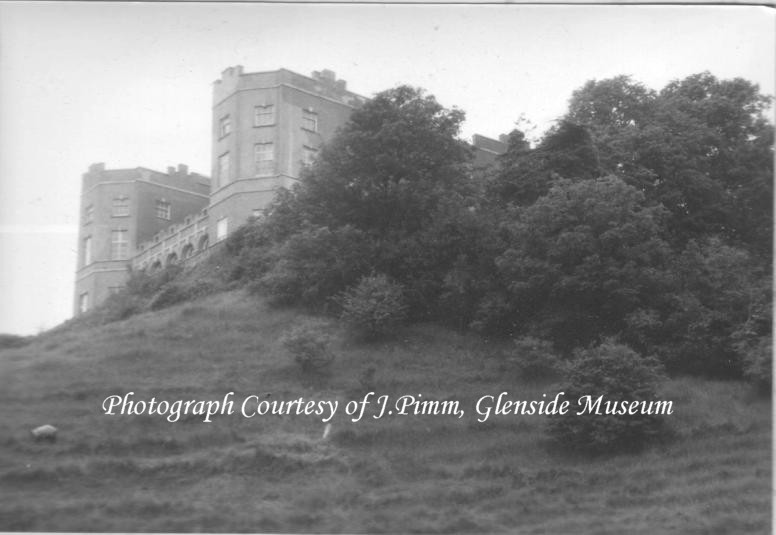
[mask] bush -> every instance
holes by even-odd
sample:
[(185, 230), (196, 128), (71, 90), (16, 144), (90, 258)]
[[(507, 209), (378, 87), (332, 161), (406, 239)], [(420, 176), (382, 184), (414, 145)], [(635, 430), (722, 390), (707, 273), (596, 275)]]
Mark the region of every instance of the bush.
[(344, 292), (339, 299), (343, 309), (341, 316), (342, 320), (352, 328), (358, 336), (367, 339), (372, 339), (384, 336), (390, 332), (405, 319), (407, 308), (404, 301), (402, 287), (399, 283), (392, 282), (384, 273), (363, 277), (357, 285)]
[(154, 273), (149, 273), (145, 271), (138, 271), (132, 272), (127, 282), (125, 289), (130, 295), (145, 297), (151, 297), (162, 289), (162, 287), (169, 283), (178, 277), (184, 269), (178, 265), (170, 265)]
[(187, 283), (183, 282), (169, 283), (162, 287), (160, 291), (156, 293), (149, 303), (150, 310), (159, 310), (186, 301), (193, 300), (213, 292), (216, 287), (211, 281), (199, 280)]
[(136, 295), (130, 293), (125, 289), (109, 296), (100, 308), (101, 319), (103, 323), (109, 323), (126, 319), (129, 317), (142, 312), (144, 304), (144, 299)]
[(750, 316), (732, 333), (733, 348), (741, 364), (744, 378), (764, 394), (769, 394), (772, 389), (772, 310), (770, 277), (762, 281), (762, 287), (754, 299), (748, 310)]
[(760, 392), (764, 394), (770, 393), (772, 388), (772, 362), (773, 358), (772, 349), (772, 342), (770, 337), (760, 337), (755, 343), (744, 343), (736, 344), (736, 349), (742, 354), (741, 358), (743, 365), (743, 373), (745, 378)]
[(662, 377), (662, 369), (657, 359), (641, 357), (627, 346), (608, 340), (600, 345), (587, 350), (577, 351), (573, 362), (568, 368), (564, 386), (559, 390), (564, 392), (571, 405), (567, 414), (554, 416), (548, 427), (548, 435), (560, 445), (569, 449), (601, 454), (636, 450), (665, 433), (667, 429), (659, 415), (576, 414), (580, 409), (575, 405), (581, 396), (604, 397), (604, 401), (656, 401), (656, 389)]
[(161, 289), (151, 300), (148, 307), (152, 310), (159, 310), (187, 300), (187, 295), (183, 287), (177, 284), (168, 284)]
[(295, 234), (272, 251), (273, 263), (272, 267), (258, 282), (258, 286), (268, 293), (275, 304), (299, 304), (314, 308), (323, 308), (330, 303), (332, 298), (357, 281), (369, 268), (373, 255), (370, 240), (364, 233), (351, 227), (347, 226), (333, 230), (326, 227), (308, 228)]
[(288, 352), (304, 373), (325, 373), (334, 361), (334, 355), (330, 349), (331, 337), (326, 331), (326, 324), (314, 322), (308, 322), (297, 326), (286, 332), (280, 339), (280, 343)]
[(551, 342), (530, 336), (526, 336), (514, 340), (515, 350), (514, 354), (508, 357), (507, 360), (511, 368), (516, 370), (522, 378), (529, 379), (534, 379), (555, 376), (560, 370), (561, 366), (561, 362), (555, 353)]

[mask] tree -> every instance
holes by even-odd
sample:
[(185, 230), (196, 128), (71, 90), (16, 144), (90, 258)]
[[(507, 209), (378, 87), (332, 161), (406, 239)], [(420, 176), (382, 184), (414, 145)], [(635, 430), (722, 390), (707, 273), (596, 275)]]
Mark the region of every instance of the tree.
[(599, 81), (593, 80), (589, 81), (581, 88), (573, 92), (565, 119), (588, 128), (598, 152), (600, 165), (604, 173), (637, 178), (642, 170), (632, 164), (633, 136), (648, 124), (655, 111), (656, 93), (626, 76), (618, 76), (613, 78)]
[(516, 130), (509, 134), (507, 152), (500, 158), (499, 169), (489, 187), (490, 197), (501, 203), (512, 203), (520, 205), (529, 205), (548, 192), (552, 185), (560, 178), (580, 180), (599, 177), (600, 171), (597, 150), (586, 127), (569, 121), (562, 121), (546, 134), (536, 149), (530, 149), (522, 132)]
[(372, 243), (363, 232), (350, 226), (345, 226), (332, 230), (327, 227), (306, 227), (275, 246), (270, 253), (270, 267), (258, 282), (257, 287), (267, 291), (276, 304), (300, 304), (313, 308), (324, 309), (333, 304), (331, 298), (354, 284), (364, 275), (373, 269), (374, 254), (371, 249)]
[(469, 186), (464, 164), (471, 158), (471, 151), (457, 137), (464, 113), (456, 109), (446, 110), (433, 97), (424, 95), (422, 90), (401, 86), (381, 93), (352, 114), (351, 118), (329, 145), (324, 147), (316, 163), (305, 176), (297, 192), (298, 201), (308, 213), (312, 223), (334, 227), (349, 225), (379, 237), (384, 237), (393, 233), (406, 234), (419, 230), (425, 224), (441, 198), (465, 192)]
[(720, 80), (707, 72), (671, 82), (658, 94), (625, 77), (590, 82), (573, 94), (566, 119), (586, 126), (592, 134), (604, 172), (615, 174), (644, 192), (648, 200), (662, 204), (672, 213), (668, 223), (674, 242), (681, 248), (688, 240), (717, 234), (758, 251), (760, 255), (769, 255), (772, 233), (773, 125), (763, 116), (771, 99), (760, 94), (758, 86), (742, 79)]
[(684, 249), (672, 262), (673, 291), (668, 297), (669, 305), (657, 324), (650, 344), (671, 370), (722, 377), (740, 377), (745, 367), (746, 349), (758, 345), (761, 337), (770, 337), (770, 315), (763, 313), (766, 306), (770, 310), (770, 278), (745, 249), (726, 244), (717, 236), (698, 242), (692, 239)]
[(614, 176), (578, 181), (561, 180), (545, 195), (530, 206), (516, 209), (513, 223), (509, 224), (509, 240), (507, 248), (496, 260), (500, 289), (481, 301), (479, 324), (486, 329), (493, 326), (512, 335), (521, 330), (554, 341), (558, 348), (566, 351), (595, 340), (601, 336), (617, 334), (624, 326), (624, 318), (633, 311), (646, 306), (665, 289), (664, 271), (669, 254), (669, 247), (660, 237), (665, 210), (658, 206), (648, 206), (641, 192)]

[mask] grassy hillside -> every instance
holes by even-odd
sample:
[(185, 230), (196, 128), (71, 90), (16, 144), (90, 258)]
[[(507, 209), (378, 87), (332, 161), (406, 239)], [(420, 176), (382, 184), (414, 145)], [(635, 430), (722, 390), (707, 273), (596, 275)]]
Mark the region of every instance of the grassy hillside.
[[(315, 380), (303, 378), (277, 343), (282, 331), (305, 318), (296, 311), (270, 309), (261, 301), (238, 290), (100, 327), (76, 326), (39, 336), (30, 346), (0, 351), (0, 530), (72, 531), (379, 532), (657, 533), (769, 533), (771, 513), (771, 405), (740, 383), (675, 378), (667, 383), (662, 396), (674, 402), (675, 414), (669, 417), (676, 438), (643, 453), (590, 460), (549, 451), (542, 437), (543, 416), (502, 417), (478, 424), (472, 408), (477, 397), (504, 391), (525, 400), (556, 392), (554, 384), (521, 382), (496, 356), (504, 348), (433, 326), (410, 327), (393, 343), (365, 347), (338, 336), (337, 359), (331, 377)], [(137, 399), (219, 399), (232, 390), (237, 400), (255, 394), (281, 400), (303, 397), (344, 402), (364, 392), (359, 379), (369, 367), (375, 368), (374, 389), (380, 394), (422, 394), (424, 398), (460, 400), (467, 413), (463, 419), (440, 416), (395, 417), (350, 423), (340, 407), (328, 438), (323, 439), (324, 424), (314, 416), (216, 416), (211, 424), (194, 415), (172, 424), (158, 416), (105, 416), (100, 409), (104, 397), (134, 391)], [(28, 430), (45, 422), (58, 426), (61, 435), (55, 444), (33, 443)]]

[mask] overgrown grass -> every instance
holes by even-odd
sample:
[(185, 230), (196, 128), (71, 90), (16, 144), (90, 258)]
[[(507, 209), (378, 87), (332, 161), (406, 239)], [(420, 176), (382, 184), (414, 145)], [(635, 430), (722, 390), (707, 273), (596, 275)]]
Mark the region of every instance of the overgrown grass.
[[(506, 370), (500, 357), (510, 347), (429, 325), (409, 326), (391, 343), (361, 345), (334, 331), (336, 359), (330, 375), (312, 380), (302, 377), (277, 342), (285, 330), (306, 317), (293, 310), (268, 308), (261, 300), (237, 290), (101, 326), (71, 327), (37, 337), (28, 346), (0, 351), (0, 530), (73, 531), (370, 532), (669, 533), (766, 533), (770, 532), (771, 405), (742, 383), (680, 378), (666, 382), (661, 396), (674, 401), (675, 412), (669, 419), (675, 438), (641, 453), (593, 459), (551, 451), (545, 441), (543, 416), (498, 417), (478, 424), (472, 406), (480, 396), (508, 391), (513, 399), (538, 399), (557, 390), (548, 380), (529, 382)], [(372, 387), (381, 395), (422, 394), (424, 399), (459, 399), (467, 414), (462, 419), (446, 416), (395, 416), (352, 423), (339, 408), (327, 439), (322, 439), (325, 425), (315, 417), (215, 417), (211, 424), (191, 416), (173, 424), (157, 416), (105, 416), (100, 409), (105, 396), (133, 391), (137, 399), (219, 399), (232, 390), (237, 401), (252, 393), (276, 399), (360, 399), (364, 392), (363, 374), (373, 367)], [(61, 429), (56, 444), (33, 443), (27, 432), (43, 422)]]

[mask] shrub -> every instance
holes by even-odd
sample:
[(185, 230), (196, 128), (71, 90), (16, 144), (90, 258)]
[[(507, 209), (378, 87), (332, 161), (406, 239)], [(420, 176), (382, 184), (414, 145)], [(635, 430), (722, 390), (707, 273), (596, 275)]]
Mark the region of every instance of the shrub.
[(662, 377), (662, 368), (656, 359), (642, 357), (628, 347), (609, 339), (597, 347), (577, 351), (574, 360), (566, 372), (565, 385), (560, 389), (571, 403), (567, 414), (554, 416), (550, 421), (547, 432), (552, 439), (566, 448), (591, 453), (608, 453), (637, 450), (650, 441), (659, 437), (667, 430), (659, 415), (578, 414), (577, 400), (582, 396), (603, 397), (604, 401), (656, 401), (656, 389)]
[(772, 362), (773, 358), (772, 349), (772, 342), (770, 337), (760, 337), (754, 342), (747, 343), (741, 342), (735, 345), (736, 349), (740, 353), (743, 366), (743, 374), (745, 378), (763, 394), (767, 394), (771, 392), (772, 384)]
[(145, 271), (138, 271), (132, 272), (127, 282), (125, 289), (129, 294), (144, 297), (151, 297), (162, 289), (162, 287), (177, 278), (184, 269), (178, 265), (170, 265), (155, 273), (148, 273)]
[(515, 350), (513, 355), (509, 356), (507, 360), (511, 368), (516, 370), (520, 376), (526, 379), (534, 379), (553, 376), (559, 372), (561, 367), (561, 362), (555, 353), (551, 342), (530, 336), (525, 336), (514, 340)]
[(218, 284), (211, 280), (201, 279), (190, 282), (185, 285), (185, 290), (187, 297), (187, 299), (192, 300), (211, 294), (218, 290)]
[(181, 282), (169, 283), (163, 286), (160, 291), (154, 295), (149, 304), (150, 310), (158, 310), (164, 308), (186, 301), (193, 300), (211, 293), (216, 289), (216, 285), (210, 281), (202, 280), (197, 280), (192, 282)]
[(102, 322), (107, 323), (126, 319), (131, 316), (142, 312), (144, 303), (143, 298), (133, 294), (125, 289), (109, 296), (101, 307), (100, 313)]
[(749, 317), (732, 333), (733, 348), (739, 359), (743, 370), (743, 377), (764, 394), (770, 394), (772, 387), (772, 311), (770, 285), (770, 278), (768, 278), (749, 309)]
[(281, 337), (280, 342), (304, 373), (324, 373), (330, 367), (334, 360), (334, 354), (330, 351), (331, 336), (327, 333), (325, 323), (307, 322), (292, 328)]
[(272, 251), (273, 266), (260, 280), (258, 286), (268, 293), (275, 304), (299, 304), (314, 308), (324, 307), (335, 296), (357, 281), (366, 272), (372, 259), (371, 242), (365, 233), (348, 226), (333, 230), (326, 227), (308, 228), (295, 234)]
[(402, 287), (399, 283), (392, 282), (384, 273), (363, 277), (357, 285), (344, 292), (339, 299), (343, 309), (341, 319), (355, 331), (357, 335), (366, 339), (372, 339), (384, 336), (390, 332), (405, 319), (407, 308), (404, 301)]
[(182, 286), (177, 284), (168, 284), (161, 289), (151, 300), (148, 307), (152, 310), (159, 310), (187, 300), (187, 296), (186, 292)]

